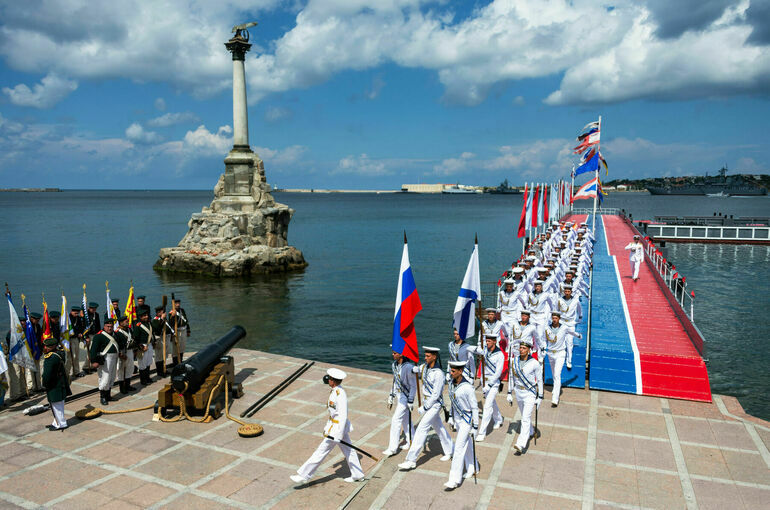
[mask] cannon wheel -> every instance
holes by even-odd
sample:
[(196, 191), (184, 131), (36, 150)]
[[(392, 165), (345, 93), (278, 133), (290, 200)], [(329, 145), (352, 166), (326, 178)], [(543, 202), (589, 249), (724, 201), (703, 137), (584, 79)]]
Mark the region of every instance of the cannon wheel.
[(222, 415), (221, 411), (222, 407), (220, 402), (216, 402), (209, 405), (209, 414), (213, 419), (217, 419)]
[(231, 386), (231, 393), (234, 399), (241, 398), (244, 394), (244, 390), (243, 392), (242, 384), (238, 383)]

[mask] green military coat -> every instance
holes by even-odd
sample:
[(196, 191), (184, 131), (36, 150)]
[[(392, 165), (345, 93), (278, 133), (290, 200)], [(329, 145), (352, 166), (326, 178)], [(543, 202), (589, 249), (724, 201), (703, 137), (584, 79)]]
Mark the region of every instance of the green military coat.
[(49, 402), (59, 402), (65, 400), (66, 396), (73, 394), (70, 389), (68, 380), (65, 372), (64, 355), (63, 351), (52, 351), (44, 355), (42, 381), (43, 385), (47, 392), (47, 397)]

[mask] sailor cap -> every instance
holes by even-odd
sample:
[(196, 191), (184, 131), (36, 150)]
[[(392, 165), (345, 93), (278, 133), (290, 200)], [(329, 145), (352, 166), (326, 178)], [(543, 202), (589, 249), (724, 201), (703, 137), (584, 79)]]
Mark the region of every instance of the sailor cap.
[(634, 239), (638, 239), (641, 237), (638, 235), (634, 235), (633, 237)]
[[(502, 282), (507, 285), (510, 284), (514, 284), (515, 282), (514, 280), (510, 278), (507, 278)], [(515, 269), (520, 269), (521, 268), (517, 268)], [(513, 271), (516, 272), (515, 270)]]
[(492, 307), (487, 307), (489, 308), (485, 308), (485, 312), (489, 313), (490, 312), (497, 312), (497, 309)]
[(486, 339), (497, 339), (498, 337), (498, 335), (493, 333), (485, 333), (485, 335), (484, 335)]
[(539, 280), (535, 280), (534, 284), (537, 285), (541, 285), (545, 283), (544, 280), (538, 279)]
[(525, 345), (529, 347), (532, 347), (533, 344), (531, 338), (524, 338), (519, 341), (520, 346), (521, 345)]
[(449, 364), (451, 368), (458, 369), (462, 369), (466, 367), (466, 361), (450, 361)]
[(564, 286), (563, 284), (563, 289), (570, 289), (570, 291), (573, 287), (572, 285), (566, 284)]
[(525, 270), (521, 267), (516, 267), (513, 269), (513, 273), (523, 273), (524, 271)]
[(424, 346), (423, 348), (424, 352), (429, 353), (436, 353), (440, 352), (440, 349), (436, 347)]
[[(526, 260), (531, 261), (537, 260), (537, 259), (534, 255), (530, 255), (526, 257)], [(531, 251), (531, 253), (534, 253), (534, 251)]]
[(527, 309), (522, 309), (520, 312), (520, 314), (532, 315), (530, 314), (532, 314), (531, 310)]
[(327, 370), (327, 374), (330, 378), (338, 380), (343, 380), (346, 376), (347, 374), (343, 371), (337, 368), (330, 368)]
[(556, 316), (561, 317), (561, 312), (557, 310), (553, 310), (551, 313), (551, 316)]
[(547, 272), (548, 270), (548, 268), (544, 267), (540, 267), (535, 270), (538, 272)]

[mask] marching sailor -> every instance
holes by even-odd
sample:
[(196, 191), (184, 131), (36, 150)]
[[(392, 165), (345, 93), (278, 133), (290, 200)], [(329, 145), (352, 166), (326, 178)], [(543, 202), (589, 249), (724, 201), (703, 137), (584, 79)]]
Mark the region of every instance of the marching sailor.
[(561, 313), (555, 309), (551, 314), (552, 318), (552, 322), (545, 328), (543, 337), (544, 341), (540, 349), (546, 353), (550, 364), (553, 380), (552, 407), (558, 407), (561, 388), (561, 372), (566, 360), (567, 369), (571, 369), (572, 365), (571, 361), (572, 357), (573, 341), (571, 337), (582, 338), (581, 334), (567, 328), (560, 324)]
[(627, 245), (624, 249), (630, 251), (629, 257), (632, 273), (633, 282), (634, 281), (638, 280), (640, 267), (641, 264), (644, 259), (644, 248), (640, 240), (640, 235), (633, 235), (633, 241)]
[(554, 298), (551, 293), (543, 291), (543, 280), (536, 280), (534, 283), (534, 289), (526, 298), (526, 302), (521, 303), (532, 312), (531, 321), (542, 331), (546, 323), (547, 319), (546, 315), (549, 310), (555, 308)]
[(92, 368), (97, 369), (98, 377), (98, 385), (101, 397), (100, 401), (102, 405), (108, 405), (111, 398), (110, 391), (115, 379), (116, 373), (118, 354), (118, 343), (113, 334), (114, 319), (106, 319), (102, 330), (91, 339), (90, 354)]
[[(515, 455), (520, 455), (526, 447), (530, 437), (535, 435), (536, 431), (532, 425), (531, 415), (536, 406), (538, 409), (543, 398), (542, 364), (530, 356), (530, 351), (533, 344), (530, 338), (524, 338), (519, 343), (519, 356), (514, 356), (511, 364), (511, 376), (509, 380), (512, 384), (519, 410), (521, 414), (521, 421), (520, 432), (514, 447), (516, 451)], [(510, 384), (506, 401), (512, 404), (513, 398)]]
[[(498, 299), (497, 301), (498, 307), (501, 311), (501, 321), (504, 323), (508, 323), (515, 320), (517, 314), (519, 302), (516, 296), (518, 289), (514, 289), (515, 281), (513, 278), (506, 278), (503, 283), (504, 285), (498, 294)], [(522, 274), (520, 270), (518, 274)], [(514, 270), (521, 268), (515, 268)]]
[(115, 331), (115, 337), (118, 343), (119, 352), (116, 379), (119, 382), (120, 394), (126, 394), (130, 391), (135, 391), (135, 388), (130, 386), (130, 381), (133, 374), (134, 362), (134, 355), (135, 343), (133, 339), (128, 317), (124, 315), (118, 319), (118, 327)]
[(42, 383), (47, 393), (47, 398), (54, 417), (52, 424), (48, 427), (50, 431), (66, 429), (68, 425), (64, 413), (64, 406), (66, 397), (72, 394), (65, 369), (65, 352), (57, 350), (58, 342), (55, 338), (49, 338), (44, 341), (44, 355), (42, 379)]
[(421, 374), (423, 393), (423, 404), (418, 410), (422, 417), (415, 431), (415, 437), (403, 463), (399, 464), (399, 469), (408, 470), (416, 468), (416, 459), (424, 447), (429, 429), (432, 427), (440, 440), (444, 455), (439, 460), (446, 461), (451, 458), (453, 445), (451, 438), (442, 421), (440, 413), (444, 408), (443, 396), (444, 374), (438, 361), (439, 349), (435, 347), (423, 347), (425, 354), (425, 363), (413, 369), (413, 372)]
[(365, 478), (357, 453), (351, 448), (340, 441), (350, 444), (351, 440), (349, 433), (353, 428), (348, 418), (348, 406), (346, 393), (342, 386), (342, 381), (347, 376), (345, 372), (336, 368), (329, 368), (324, 379), (331, 390), (327, 405), (329, 417), (324, 428), (324, 439), (308, 460), (297, 470), (297, 474), (289, 476), (294, 483), (304, 483), (309, 480), (323, 461), (335, 446), (338, 445), (346, 459), (351, 475), (343, 480), (347, 482), (361, 481)]
[(557, 300), (558, 309), (561, 313), (561, 323), (566, 327), (574, 332), (577, 323), (582, 322), (582, 307), (579, 298), (574, 298), (572, 294), (573, 289), (571, 285), (563, 285), (563, 296)]
[(144, 305), (136, 310), (139, 321), (134, 325), (132, 338), (134, 338), (137, 348), (138, 367), (140, 376), (140, 383), (143, 385), (148, 385), (152, 383), (149, 372), (152, 365), (154, 337), (149, 318), (150, 312), (149, 306)]
[(388, 448), (382, 452), (385, 456), (395, 455), (398, 451), (401, 433), (403, 429), (407, 443), (400, 448), (407, 449), (411, 446), (411, 442), (414, 435), (414, 429), (411, 419), (411, 413), (416, 392), (416, 377), (413, 372), (414, 364), (407, 358), (396, 351), (392, 351), (393, 361), (392, 365), (393, 383), (388, 399), (388, 406), (391, 407), (395, 401), (396, 405), (391, 422)]
[[(457, 329), (453, 329), (453, 341), (449, 342), (449, 362), (458, 361), (466, 362), (466, 366), (464, 370), (463, 377), (473, 384), (474, 378), (476, 373), (475, 358), (472, 352), (473, 347), (460, 337)], [(448, 363), (446, 379), (447, 383), (451, 380), (451, 376)]]
[(493, 429), (497, 429), (501, 427), (503, 423), (503, 417), (496, 402), (496, 397), (502, 384), (500, 380), (503, 372), (504, 360), (503, 352), (497, 346), (497, 335), (485, 334), (486, 347), (476, 346), (473, 353), (482, 355), (485, 363), (484, 370), (485, 380), (485, 384), (482, 391), (485, 398), (484, 402), (483, 415), (477, 441), (484, 441), (487, 429), (490, 422), (494, 419)]
[(475, 445), (469, 440), (469, 436), (476, 437), (479, 425), (478, 404), (472, 384), (462, 376), (466, 365), (461, 361), (449, 362), (450, 366), (451, 381), (449, 387), (449, 396), (453, 414), (456, 418), (458, 429), (453, 452), (453, 456), (448, 480), (444, 485), (449, 491), (460, 485), (463, 477), (467, 478), (473, 476), (478, 469), (475, 452)]
[[(540, 334), (536, 325), (530, 322), (531, 311), (527, 309), (523, 309), (520, 313), (521, 320), (511, 324), (509, 335), (510, 340), (509, 347), (509, 360), (518, 355), (518, 345), (522, 339), (528, 339), (530, 342), (530, 352), (537, 351), (537, 347), (540, 342)], [(510, 368), (510, 360), (509, 362), (509, 370)], [(509, 381), (511, 380), (509, 375)]]

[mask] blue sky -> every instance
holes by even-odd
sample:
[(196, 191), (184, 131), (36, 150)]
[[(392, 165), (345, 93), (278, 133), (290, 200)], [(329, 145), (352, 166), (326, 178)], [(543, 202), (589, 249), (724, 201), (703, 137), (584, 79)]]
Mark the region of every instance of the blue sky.
[(493, 186), (506, 178), (514, 184), (566, 177), (575, 158), (569, 150), (581, 126), (603, 115), (602, 151), (610, 165), (610, 178), (714, 173), (725, 163), (732, 172), (770, 173), (770, 147), (767, 126), (770, 85), (770, 6), (758, 0), (647, 0), (636, 2), (498, 0), (465, 2), (406, 0), (103, 2), (39, 0), (0, 3), (0, 187), (211, 189), (224, 168), (222, 160), (232, 143), (231, 60), (223, 45), (233, 24), (257, 19), (246, 64), (251, 146), (265, 161), (268, 182), (283, 187), (391, 189), (409, 182), (455, 182)]

